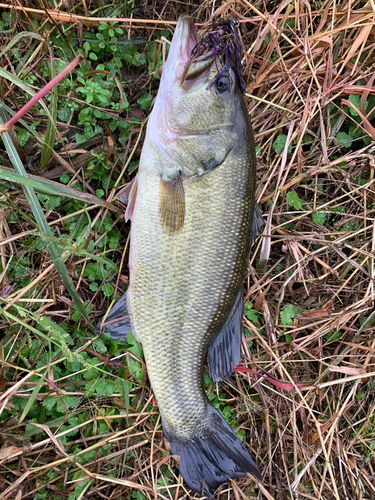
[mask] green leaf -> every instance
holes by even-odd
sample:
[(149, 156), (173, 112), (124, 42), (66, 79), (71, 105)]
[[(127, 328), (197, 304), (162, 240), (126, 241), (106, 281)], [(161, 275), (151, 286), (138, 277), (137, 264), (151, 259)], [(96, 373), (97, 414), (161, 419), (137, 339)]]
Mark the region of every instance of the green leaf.
[[(358, 109), (360, 109), (361, 96), (358, 94), (350, 94), (350, 95), (348, 100)], [(349, 106), (349, 110), (351, 115), (354, 116), (359, 116), (357, 112), (353, 107)]]
[(17, 134), (18, 139), (20, 143), (21, 147), (25, 146), (27, 142), (29, 137), (29, 133), (23, 128), (20, 128)]
[(143, 359), (143, 353), (142, 349), (137, 341), (134, 336), (132, 332), (128, 331), (130, 332), (127, 332), (127, 340), (129, 345), (130, 343), (130, 347), (128, 349), (141, 359)]
[(353, 138), (353, 136), (349, 135), (345, 132), (338, 132), (336, 136), (336, 139), (339, 145), (342, 145), (346, 148), (350, 148), (352, 144)]
[(103, 294), (107, 297), (111, 297), (113, 295), (114, 289), (113, 285), (109, 283), (105, 283), (102, 288), (103, 292)]
[(107, 350), (107, 349), (104, 343), (101, 339), (97, 339), (93, 341), (93, 344), (97, 352), (101, 353), (105, 353)]
[(145, 110), (151, 106), (153, 98), (152, 95), (146, 92), (143, 92), (141, 96), (138, 98), (137, 102), (140, 106), (142, 110)]
[(297, 313), (301, 312), (301, 308), (288, 304), (287, 304), (281, 312), (280, 310), (280, 318), (282, 325), (289, 325), (293, 326), (293, 320)]
[[(275, 140), (273, 144), (273, 147), (276, 153), (278, 154), (282, 154), (285, 148), (286, 144), (287, 136), (284, 134), (280, 134)], [(288, 148), (288, 153), (291, 153), (292, 149), (292, 145), (290, 144)]]
[[(141, 363), (129, 356), (129, 360), (128, 364), (130, 373), (135, 375), (137, 379), (143, 381), (144, 377)], [(132, 345), (128, 347), (129, 351), (133, 352), (135, 355), (141, 359), (143, 359), (143, 352), (140, 346), (136, 340), (132, 332), (127, 332), (127, 342)]]
[(97, 379), (99, 373), (95, 366), (100, 364), (101, 362), (99, 359), (95, 358), (91, 359), (93, 360), (88, 361), (88, 365), (89, 364), (93, 366), (93, 368), (88, 369), (84, 372), (83, 376), (85, 380), (88, 380)]
[(47, 409), (47, 411), (51, 412), (55, 405), (56, 405), (57, 399), (58, 398), (51, 396), (49, 396), (43, 400), (41, 405)]
[(359, 126), (352, 124), (349, 128), (349, 135), (356, 139), (363, 136), (364, 135), (366, 135), (364, 131)]
[(302, 207), (303, 200), (299, 197), (296, 191), (289, 191), (286, 196), (287, 203), (291, 206), (298, 210), (300, 210)]
[(319, 211), (312, 214), (312, 220), (316, 223), (323, 226), (327, 218), (328, 213), (321, 211)]
[(69, 120), (71, 114), (71, 110), (68, 106), (64, 106), (66, 107), (61, 108), (58, 113), (59, 120), (66, 122)]
[(245, 304), (244, 311), (244, 315), (249, 321), (253, 323), (257, 321), (258, 319), (257, 315), (257, 311), (253, 310), (253, 304), (248, 301)]
[(328, 341), (332, 341), (340, 339), (342, 334), (341, 331), (336, 328), (333, 328), (333, 330), (324, 335), (324, 338)]
[(358, 393), (357, 392), (356, 399), (359, 401), (363, 400), (366, 396), (366, 393), (363, 391), (362, 391)]
[(129, 357), (128, 366), (129, 366), (129, 370), (132, 375), (135, 375), (136, 379), (141, 380), (139, 381), (144, 381), (144, 377), (141, 363), (131, 357)]
[(48, 210), (53, 210), (59, 206), (62, 202), (62, 199), (58, 196), (54, 196), (46, 194), (40, 193), (38, 195), (39, 200), (43, 203), (44, 207)]

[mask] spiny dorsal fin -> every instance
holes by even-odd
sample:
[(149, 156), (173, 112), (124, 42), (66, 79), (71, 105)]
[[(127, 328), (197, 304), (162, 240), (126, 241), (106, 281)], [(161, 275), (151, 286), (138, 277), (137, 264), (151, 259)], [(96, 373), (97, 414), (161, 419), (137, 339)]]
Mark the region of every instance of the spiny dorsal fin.
[(180, 173), (170, 179), (166, 180), (162, 178), (160, 179), (159, 192), (159, 214), (161, 218), (163, 228), (169, 235), (173, 235), (181, 231), (184, 223), (185, 209), (185, 200), (184, 189)]

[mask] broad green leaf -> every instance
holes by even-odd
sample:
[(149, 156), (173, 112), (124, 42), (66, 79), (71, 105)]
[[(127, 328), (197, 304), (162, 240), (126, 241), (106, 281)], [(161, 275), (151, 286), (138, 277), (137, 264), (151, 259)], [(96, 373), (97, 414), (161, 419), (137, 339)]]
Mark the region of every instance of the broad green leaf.
[(137, 102), (140, 106), (142, 110), (145, 110), (150, 107), (153, 99), (152, 95), (146, 92), (143, 92), (141, 96), (138, 98)]
[(312, 214), (312, 218), (315, 223), (322, 225), (324, 225), (325, 222), (327, 218), (328, 213), (321, 211), (319, 211)]
[(107, 350), (107, 349), (104, 343), (101, 339), (97, 339), (93, 341), (93, 344), (97, 352), (101, 353), (105, 353)]
[[(358, 94), (350, 94), (349, 98), (348, 100), (358, 109), (360, 109), (361, 100), (361, 96)], [(355, 116), (359, 116), (357, 112), (354, 108), (350, 106), (349, 109), (351, 115), (357, 117)], [(365, 106), (366, 110), (368, 106), (368, 101), (366, 101)]]
[(113, 285), (109, 283), (105, 283), (102, 288), (103, 292), (103, 294), (107, 297), (111, 297), (113, 295), (114, 289)]
[(18, 139), (20, 143), (21, 147), (25, 146), (27, 142), (29, 137), (29, 133), (23, 128), (20, 128), (17, 134)]
[[(282, 154), (285, 148), (286, 144), (287, 136), (284, 134), (280, 134), (275, 140), (273, 144), (273, 147), (276, 153), (278, 154)], [(288, 149), (288, 153), (291, 153), (292, 149), (292, 145), (289, 145)]]
[(244, 310), (244, 314), (247, 319), (251, 322), (255, 322), (258, 320), (257, 313), (258, 312), (253, 309), (253, 304), (248, 301), (245, 304)]
[(289, 191), (286, 196), (287, 203), (291, 206), (298, 210), (299, 210), (302, 208), (302, 204), (303, 202), (301, 198), (298, 195), (296, 191)]
[(53, 210), (59, 206), (62, 202), (63, 200), (59, 196), (55, 196), (43, 193), (39, 193), (38, 195), (38, 199), (43, 203), (44, 207), (48, 210)]
[(280, 310), (280, 318), (282, 325), (289, 325), (293, 326), (293, 320), (296, 315), (297, 314), (302, 310), (300, 309), (302, 308), (287, 304), (281, 312)]
[(353, 136), (349, 135), (345, 132), (338, 132), (336, 136), (336, 138), (339, 144), (344, 146), (346, 148), (350, 148), (352, 144), (353, 138)]
[(135, 338), (132, 332), (127, 332), (127, 341), (130, 346), (128, 349), (141, 359), (143, 359), (143, 352), (138, 342)]
[[(130, 373), (135, 375), (137, 379), (143, 381), (144, 377), (141, 363), (129, 356), (128, 361), (129, 369)], [(140, 346), (131, 332), (127, 332), (127, 340), (130, 345), (128, 349), (141, 359), (143, 359), (143, 352)]]

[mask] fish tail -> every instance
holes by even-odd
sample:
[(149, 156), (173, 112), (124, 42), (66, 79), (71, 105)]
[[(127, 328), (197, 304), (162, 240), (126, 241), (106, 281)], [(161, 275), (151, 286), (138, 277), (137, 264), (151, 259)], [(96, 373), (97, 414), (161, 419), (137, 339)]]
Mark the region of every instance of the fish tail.
[(163, 421), (164, 432), (171, 445), (172, 453), (180, 456), (179, 470), (186, 484), (197, 493), (205, 495), (211, 499), (219, 485), (231, 479), (242, 476), (249, 472), (253, 474), (261, 481), (262, 477), (257, 466), (242, 443), (218, 411), (211, 405), (207, 405), (206, 415), (197, 435), (193, 439), (184, 438), (175, 435), (167, 430)]

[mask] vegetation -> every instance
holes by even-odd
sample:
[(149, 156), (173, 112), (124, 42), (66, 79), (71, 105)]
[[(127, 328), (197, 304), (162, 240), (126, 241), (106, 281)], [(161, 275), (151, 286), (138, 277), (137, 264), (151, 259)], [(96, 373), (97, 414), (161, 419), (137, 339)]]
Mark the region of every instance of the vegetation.
[[(11, 129), (0, 137), (0, 498), (65, 500), (102, 499), (200, 498), (187, 490), (169, 453), (140, 347), (130, 333), (126, 342), (113, 341), (108, 334), (95, 335), (93, 327), (128, 287), (129, 225), (123, 221), (124, 205), (116, 199), (116, 191), (136, 175), (147, 117), (158, 88), (159, 75), (178, 16), (188, 11), (201, 24), (215, 15), (238, 17), (245, 50), (243, 64), (248, 104), (257, 143), (258, 175), (256, 196), (268, 225), (251, 250), (245, 282), (245, 302), (242, 364), (269, 378), (239, 372), (217, 386), (205, 372), (204, 378), (210, 400), (229, 422), (255, 458), (265, 480), (259, 487), (248, 476), (218, 489), (217, 499), (254, 498), (260, 486), (266, 499), (374, 499), (375, 435), (375, 334), (374, 293), (375, 211), (374, 157), (375, 115), (373, 1), (275, 2), (246, 1), (212, 2), (106, 2), (89, 0), (8, 3), (0, 12), (0, 119), (3, 123), (80, 53), (85, 59)], [(270, 377), (290, 383), (282, 386), (271, 386)]]

